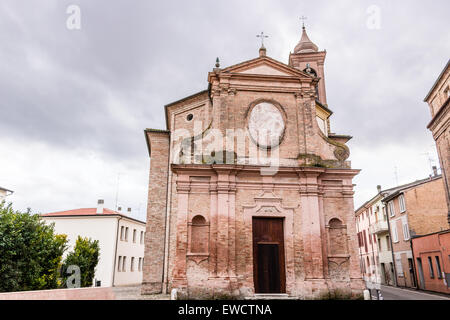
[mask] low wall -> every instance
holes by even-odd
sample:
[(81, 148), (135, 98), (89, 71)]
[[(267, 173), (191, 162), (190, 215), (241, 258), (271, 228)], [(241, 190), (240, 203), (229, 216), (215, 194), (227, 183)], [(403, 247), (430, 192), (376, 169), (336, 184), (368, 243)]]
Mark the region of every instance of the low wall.
[(0, 300), (115, 300), (115, 295), (111, 287), (106, 287), (104, 288), (85, 288), (63, 289), (46, 290), (30, 291), (14, 292), (6, 293), (0, 293)]

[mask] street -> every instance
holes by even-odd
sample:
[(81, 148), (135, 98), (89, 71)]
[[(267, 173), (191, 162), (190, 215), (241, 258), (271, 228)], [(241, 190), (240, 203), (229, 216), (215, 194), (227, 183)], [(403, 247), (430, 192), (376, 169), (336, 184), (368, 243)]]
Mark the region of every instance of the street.
[[(381, 285), (381, 293), (384, 300), (450, 300), (450, 297), (446, 297), (442, 295), (426, 292), (419, 291), (408, 289), (396, 288), (398, 287), (385, 286)], [(376, 296), (375, 292), (372, 294)]]

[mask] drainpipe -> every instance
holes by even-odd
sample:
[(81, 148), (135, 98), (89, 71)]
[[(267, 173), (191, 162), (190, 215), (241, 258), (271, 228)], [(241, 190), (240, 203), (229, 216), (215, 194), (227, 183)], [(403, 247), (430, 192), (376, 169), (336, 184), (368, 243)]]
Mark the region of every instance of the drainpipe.
[[(415, 259), (413, 247), (413, 243), (411, 235), (410, 236), (410, 244), (412, 255), (412, 260), (413, 276), (415, 280), (416, 286), (416, 290), (419, 290), (419, 280), (417, 276), (415, 265)], [(408, 225), (409, 227), (409, 224)]]
[(372, 212), (372, 206), (371, 206), (368, 208), (369, 212), (368, 216), (369, 224), (369, 230), (368, 230), (372, 251), (372, 255), (375, 268), (375, 280), (377, 276), (376, 271), (376, 261), (374, 253), (373, 243), (374, 241), (373, 237), (370, 233), (370, 225), (371, 227), (370, 215)]
[(390, 223), (389, 219), (390, 213), (389, 207), (387, 202), (385, 202), (386, 212), (387, 222), (389, 235), (389, 239), (391, 251), (392, 258), (393, 262), (394, 272), (394, 284), (397, 288), (398, 286), (397, 277), (396, 262), (395, 264), (394, 249), (392, 239), (392, 235), (390, 231), (391, 231), (390, 227)]
[(117, 251), (117, 247), (119, 235), (119, 229), (120, 221), (122, 218), (122, 216), (120, 216), (117, 222), (116, 239), (115, 244), (114, 257), (113, 270), (112, 285), (110, 286), (114, 287), (115, 275), (116, 269)]

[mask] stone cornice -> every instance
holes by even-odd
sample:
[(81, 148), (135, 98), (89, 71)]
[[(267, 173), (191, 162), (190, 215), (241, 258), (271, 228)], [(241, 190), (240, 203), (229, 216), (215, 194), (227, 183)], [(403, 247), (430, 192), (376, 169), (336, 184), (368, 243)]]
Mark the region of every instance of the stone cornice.
[(436, 126), (444, 117), (448, 112), (450, 108), (450, 96), (444, 103), (443, 105), (435, 115), (427, 127), (429, 130), (434, 131), (436, 127)]
[[(215, 164), (214, 165), (200, 164), (171, 164), (171, 168), (173, 172), (191, 172), (195, 176), (216, 173), (218, 170), (228, 172), (235, 174), (242, 172), (260, 172), (261, 168), (265, 168), (264, 166), (250, 165), (223, 164), (219, 165)], [(344, 176), (348, 178), (356, 176), (361, 170), (357, 169), (337, 168), (306, 167), (279, 167), (277, 172), (284, 173), (290, 173), (298, 175), (301, 174), (309, 174), (320, 175), (325, 173), (330, 175), (339, 176)]]

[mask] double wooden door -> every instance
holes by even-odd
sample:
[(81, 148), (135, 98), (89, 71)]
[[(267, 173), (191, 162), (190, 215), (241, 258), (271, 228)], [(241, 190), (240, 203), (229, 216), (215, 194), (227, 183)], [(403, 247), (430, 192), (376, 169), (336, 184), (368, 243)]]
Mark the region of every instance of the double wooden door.
[(253, 228), (253, 255), (254, 277), (255, 293), (285, 293), (285, 270), (284, 245), (283, 218), (253, 218), (252, 226)]

